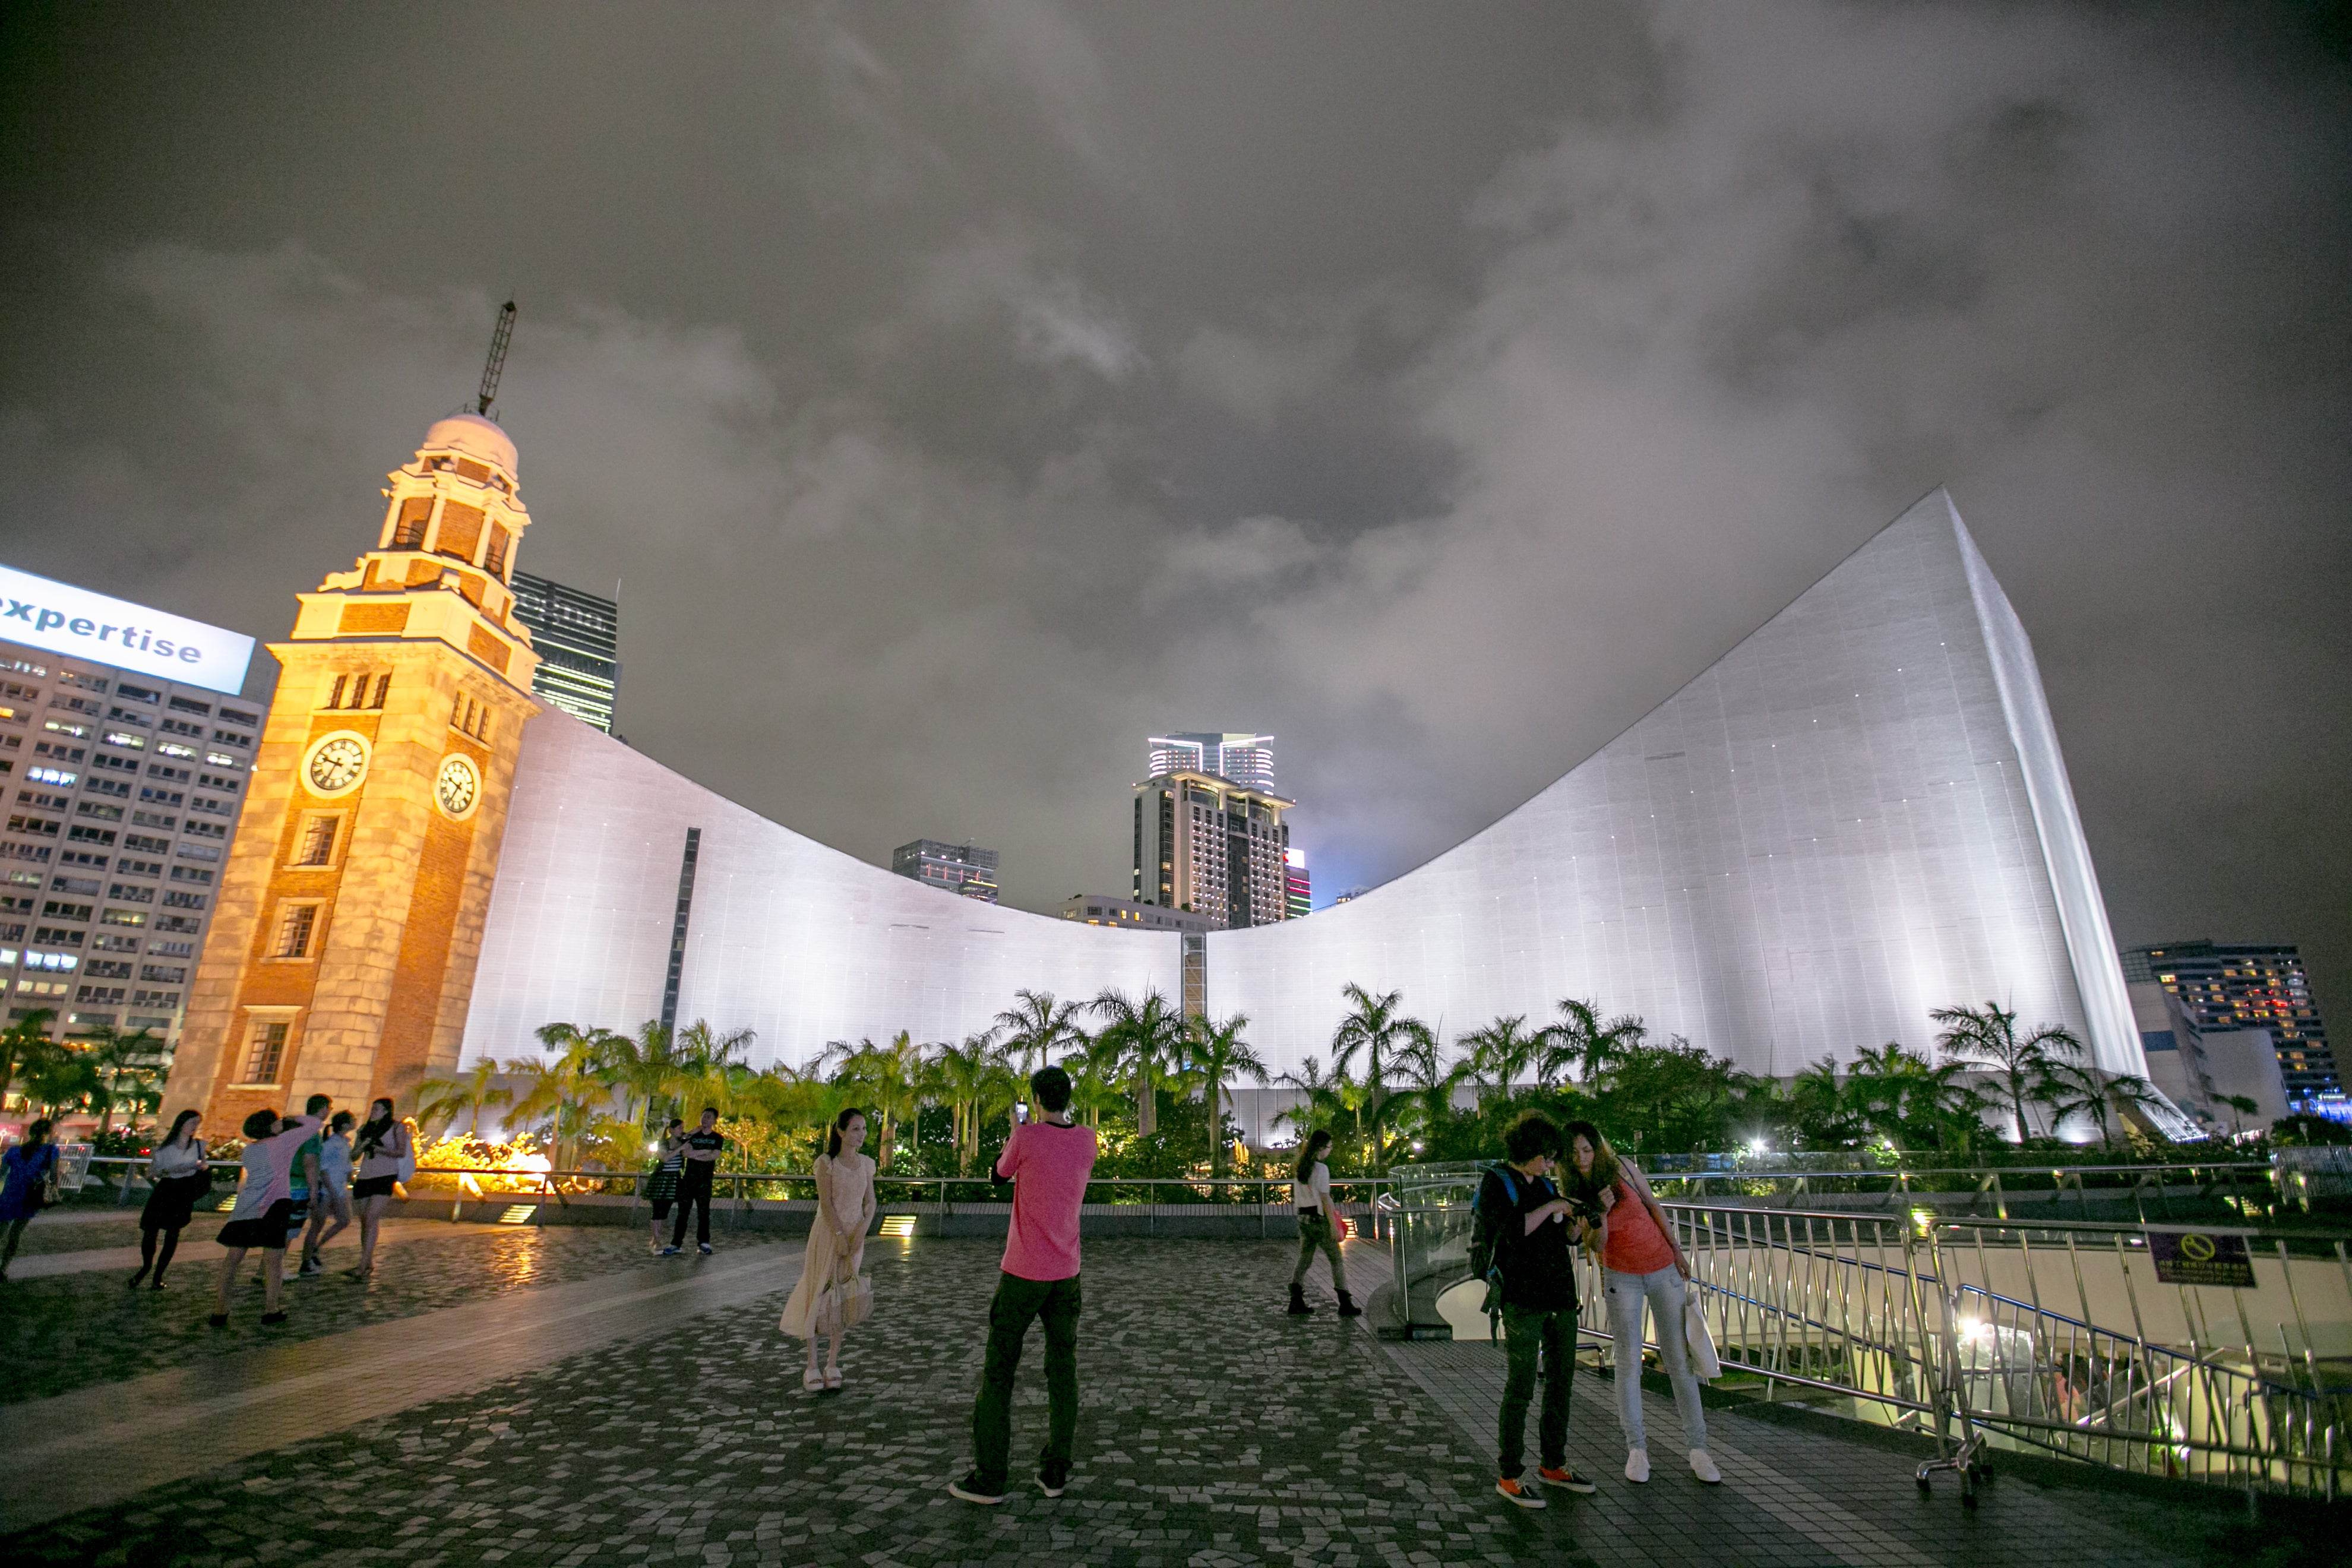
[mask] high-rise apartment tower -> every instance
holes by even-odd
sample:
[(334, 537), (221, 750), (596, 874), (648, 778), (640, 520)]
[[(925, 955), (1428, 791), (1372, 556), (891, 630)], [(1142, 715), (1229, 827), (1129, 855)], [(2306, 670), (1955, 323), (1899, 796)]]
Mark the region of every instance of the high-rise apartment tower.
[(1276, 789), (1272, 736), (1233, 732), (1181, 732), (1148, 739), (1150, 774), (1155, 777), (1185, 771), (1214, 774), (1249, 789), (1270, 794)]
[(2285, 1090), (2291, 1099), (2300, 1100), (2340, 1093), (2343, 1085), (2296, 947), (2292, 944), (2218, 944), (2206, 940), (2126, 949), (2120, 953), (2126, 983), (2157, 983), (2178, 1000), (2189, 1026), (2203, 1034), (2261, 1028), (2272, 1033)]
[(1206, 914), (1213, 929), (1234, 929), (1272, 923), (1288, 918), (1286, 852), (1290, 834), (1283, 816), (1296, 802), (1205, 771), (1181, 770), (1154, 777), (1136, 786), (1133, 805), (1133, 896), (1137, 901)]

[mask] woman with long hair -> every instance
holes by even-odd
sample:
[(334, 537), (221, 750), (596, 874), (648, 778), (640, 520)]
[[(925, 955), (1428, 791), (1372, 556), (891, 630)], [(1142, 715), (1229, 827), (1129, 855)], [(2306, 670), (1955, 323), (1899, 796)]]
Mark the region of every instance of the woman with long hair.
[(656, 1163), (647, 1178), (646, 1194), (651, 1209), (649, 1235), (652, 1253), (660, 1254), (664, 1247), (662, 1233), (676, 1198), (685, 1157), (685, 1133), (683, 1119), (675, 1115), (667, 1120), (656, 1150)]
[(26, 1226), (51, 1199), (50, 1184), (57, 1170), (58, 1151), (48, 1140), (53, 1122), (43, 1117), (28, 1124), (22, 1141), (0, 1154), (0, 1227), (5, 1227), (5, 1249), (0, 1249), (0, 1280), (5, 1280), (7, 1265), (13, 1260)]
[(1612, 1367), (1620, 1419), (1629, 1454), (1624, 1472), (1631, 1482), (1645, 1483), (1650, 1477), (1640, 1382), (1645, 1307), (1655, 1322), (1661, 1360), (1672, 1385), (1694, 1475), (1704, 1483), (1719, 1484), (1722, 1475), (1707, 1451), (1706, 1424), (1697, 1380), (1690, 1369), (1684, 1324), (1689, 1268), (1672, 1226), (1639, 1172), (1619, 1158), (1593, 1123), (1577, 1120), (1565, 1128), (1577, 1195), (1602, 1209), (1601, 1258), (1613, 1346)]
[(1303, 1145), (1294, 1172), (1293, 1193), (1300, 1240), (1297, 1263), (1289, 1288), (1288, 1315), (1309, 1315), (1313, 1310), (1305, 1300), (1304, 1284), (1316, 1252), (1319, 1249), (1327, 1258), (1341, 1318), (1360, 1316), (1361, 1310), (1352, 1301), (1344, 1270), (1339, 1239), (1342, 1225), (1332, 1198), (1330, 1174), (1326, 1157), (1333, 1142), (1331, 1132), (1318, 1129), (1309, 1135)]
[(360, 1127), (354, 1151), (358, 1163), (353, 1195), (362, 1232), (360, 1261), (350, 1273), (353, 1279), (367, 1279), (373, 1273), (381, 1225), (405, 1163), (415, 1159), (414, 1133), (405, 1121), (394, 1117), (393, 1099), (383, 1096), (372, 1101), (369, 1120)]
[(212, 1184), (204, 1141), (197, 1135), (201, 1112), (192, 1108), (178, 1113), (166, 1138), (152, 1150), (147, 1173), (151, 1189), (140, 1218), (142, 1263), (126, 1286), (134, 1289), (152, 1273), (152, 1289), (163, 1290), (165, 1272), (174, 1257), (182, 1230), (189, 1224), (195, 1203), (208, 1194)]
[[(863, 1110), (850, 1106), (836, 1115), (827, 1134), (825, 1152), (814, 1163), (818, 1207), (812, 1223), (802, 1274), (783, 1310), (779, 1325), (785, 1334), (805, 1340), (807, 1360), (802, 1385), (809, 1393), (838, 1391), (845, 1381), (838, 1363), (845, 1328), (821, 1328), (817, 1321), (822, 1296), (829, 1285), (857, 1276), (866, 1235), (876, 1216), (875, 1162), (861, 1152), (868, 1121)], [(824, 1370), (819, 1370), (816, 1343), (821, 1334), (830, 1338), (830, 1346)]]

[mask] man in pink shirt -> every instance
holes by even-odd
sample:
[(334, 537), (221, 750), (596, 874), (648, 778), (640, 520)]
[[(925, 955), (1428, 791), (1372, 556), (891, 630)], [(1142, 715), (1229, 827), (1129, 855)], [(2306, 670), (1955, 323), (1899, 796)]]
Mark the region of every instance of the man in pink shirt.
[(1026, 1332), (1033, 1319), (1044, 1318), (1050, 1425), (1034, 1482), (1048, 1498), (1061, 1496), (1070, 1472), (1078, 1405), (1076, 1333), (1081, 1310), (1079, 1219), (1084, 1193), (1097, 1152), (1094, 1131), (1074, 1125), (1068, 1112), (1073, 1085), (1062, 1068), (1048, 1066), (1031, 1076), (1032, 1095), (1044, 1118), (1017, 1124), (995, 1166), (996, 1178), (1014, 1182), (1013, 1210), (999, 1285), (991, 1304), (984, 1370), (973, 1417), (974, 1468), (948, 1489), (958, 1499), (988, 1506), (1003, 1501), (1009, 1467), (1013, 1389)]

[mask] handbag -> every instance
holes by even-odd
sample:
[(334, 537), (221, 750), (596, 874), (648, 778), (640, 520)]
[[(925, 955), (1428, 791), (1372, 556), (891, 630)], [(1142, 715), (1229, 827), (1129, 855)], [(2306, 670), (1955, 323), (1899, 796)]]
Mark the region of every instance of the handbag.
[(859, 1274), (843, 1275), (840, 1268), (846, 1260), (846, 1255), (836, 1252), (835, 1275), (819, 1295), (813, 1317), (813, 1331), (832, 1337), (861, 1323), (872, 1314), (873, 1290), (869, 1276)]
[(417, 1167), (415, 1148), (415, 1134), (404, 1127), (403, 1152), (399, 1159), (395, 1180), (403, 1188), (415, 1180)]
[(1706, 1321), (1705, 1313), (1696, 1294), (1686, 1292), (1684, 1321), (1687, 1363), (1694, 1375), (1702, 1382), (1713, 1382), (1722, 1375), (1721, 1363)]
[(38, 1191), (37, 1206), (41, 1208), (53, 1207), (61, 1202), (62, 1197), (59, 1164), (53, 1150)]

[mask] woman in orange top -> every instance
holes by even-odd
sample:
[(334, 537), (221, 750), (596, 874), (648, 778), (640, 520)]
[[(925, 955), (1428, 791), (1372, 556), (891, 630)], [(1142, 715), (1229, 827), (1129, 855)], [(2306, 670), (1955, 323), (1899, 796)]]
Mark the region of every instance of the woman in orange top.
[(1621, 1422), (1629, 1451), (1625, 1470), (1628, 1480), (1645, 1484), (1650, 1476), (1639, 1377), (1643, 1340), (1643, 1317), (1645, 1304), (1656, 1321), (1661, 1357), (1673, 1388), (1695, 1476), (1703, 1482), (1718, 1485), (1722, 1476), (1706, 1450), (1705, 1418), (1696, 1379), (1690, 1371), (1683, 1329), (1688, 1267), (1668, 1221), (1639, 1172), (1619, 1159), (1594, 1125), (1579, 1120), (1565, 1129), (1580, 1194), (1603, 1210), (1601, 1258), (1614, 1346), (1614, 1381)]

